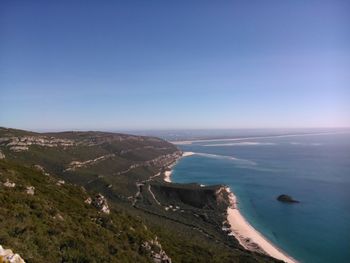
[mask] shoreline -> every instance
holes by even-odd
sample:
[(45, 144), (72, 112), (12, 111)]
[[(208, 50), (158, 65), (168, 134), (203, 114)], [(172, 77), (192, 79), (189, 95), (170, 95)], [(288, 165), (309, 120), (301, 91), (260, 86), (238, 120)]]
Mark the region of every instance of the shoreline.
[(233, 192), (231, 191), (229, 187), (226, 187), (226, 191), (228, 192), (231, 205), (227, 209), (227, 220), (230, 225), (230, 229), (235, 237), (244, 248), (251, 251), (262, 253), (264, 253), (272, 257), (277, 259), (282, 260), (288, 263), (297, 263), (298, 261), (294, 259), (285, 252), (283, 251), (270, 241), (262, 234), (251, 225), (244, 217), (240, 212), (237, 206), (237, 199)]
[(178, 159), (173, 163), (169, 166), (168, 165), (168, 169), (171, 169), (164, 172), (164, 176), (163, 180), (166, 182), (171, 183), (172, 181), (171, 182), (172, 167), (176, 164), (178, 160), (184, 157), (186, 157), (196, 154), (193, 152), (183, 152), (180, 158)]
[[(272, 257), (283, 261), (287, 263), (298, 263), (298, 261), (294, 259), (275, 245), (270, 241), (262, 234), (251, 225), (244, 217), (240, 212), (237, 205), (237, 199), (233, 192), (231, 191), (229, 187), (224, 187), (228, 194), (230, 204), (227, 210), (227, 221), (230, 225), (229, 229), (232, 231), (228, 235), (233, 235), (239, 242), (241, 246), (247, 250), (264, 254), (268, 255)], [(166, 182), (171, 183), (171, 177), (173, 170), (172, 168), (175, 166), (179, 159), (196, 154), (197, 153), (191, 152), (183, 152), (180, 158), (170, 165), (168, 167), (169, 170), (165, 171), (163, 180)]]

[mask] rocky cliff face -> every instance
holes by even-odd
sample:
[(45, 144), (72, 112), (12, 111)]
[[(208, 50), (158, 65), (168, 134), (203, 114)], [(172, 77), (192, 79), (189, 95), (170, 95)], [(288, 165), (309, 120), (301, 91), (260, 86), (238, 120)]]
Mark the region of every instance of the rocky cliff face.
[(178, 160), (179, 156), (180, 158), (182, 153), (181, 151), (177, 151), (175, 152), (170, 154), (162, 155), (154, 159), (147, 161), (138, 162), (131, 165), (126, 169), (118, 172), (117, 171), (116, 175), (121, 175), (131, 171), (133, 169), (135, 169), (141, 167), (148, 167), (161, 168), (165, 168), (167, 167)]
[(10, 249), (4, 249), (0, 244), (0, 262), (9, 263), (25, 263), (25, 262), (21, 257), (21, 256), (15, 253)]
[(202, 187), (196, 184), (188, 185), (166, 184), (152, 183), (152, 187), (153, 191), (159, 198), (164, 199), (170, 200), (174, 203), (181, 203), (200, 209), (212, 209), (223, 208), (224, 211), (228, 204), (228, 200), (225, 193), (227, 193), (222, 189), (226, 189), (224, 187), (218, 186)]
[(145, 241), (142, 245), (142, 249), (150, 253), (152, 260), (153, 258), (154, 263), (172, 263), (172, 261), (171, 259), (162, 248), (162, 246), (158, 240), (158, 238), (156, 235), (155, 239), (152, 239), (148, 241)]
[(41, 136), (21, 136), (17, 137), (13, 136), (14, 137), (4, 137), (0, 138), (0, 144), (1, 146), (5, 146), (10, 150), (15, 152), (24, 151), (28, 150), (30, 146), (34, 145), (46, 147), (68, 147), (73, 146), (75, 145), (74, 141), (66, 139), (59, 139), (51, 137)]
[(110, 211), (107, 199), (101, 194), (97, 194), (93, 199), (89, 198), (86, 201), (85, 199), (85, 203), (91, 204), (101, 211), (102, 212), (109, 215)]
[(119, 154), (124, 155), (132, 151), (138, 151), (142, 149), (148, 149), (165, 150), (169, 148), (168, 146), (164, 145), (164, 141), (158, 138), (138, 136), (114, 133), (94, 132), (72, 132), (50, 133), (43, 134), (39, 133), (31, 133), (31, 132), (8, 129), (0, 127), (0, 146), (5, 147), (10, 150), (15, 152), (26, 151), (28, 150), (30, 146), (53, 147), (64, 147), (62, 148), (77, 146), (95, 146), (113, 142), (129, 142), (130, 144), (135, 143), (145, 143), (146, 145), (139, 147), (133, 147), (130, 149), (121, 149)]
[(0, 149), (0, 159), (4, 159), (5, 157), (5, 156), (1, 151)]

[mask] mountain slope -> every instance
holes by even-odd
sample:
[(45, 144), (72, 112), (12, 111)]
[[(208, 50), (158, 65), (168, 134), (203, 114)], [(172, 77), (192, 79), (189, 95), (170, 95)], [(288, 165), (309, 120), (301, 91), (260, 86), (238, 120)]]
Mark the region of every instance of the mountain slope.
[[(141, 221), (128, 215), (123, 212), (112, 209), (109, 214), (105, 214), (91, 204), (83, 202), (92, 195), (81, 188), (70, 184), (60, 184), (58, 179), (44, 174), (40, 171), (2, 160), (0, 164), (0, 244), (8, 246), (19, 254), (28, 262), (151, 262), (150, 252), (142, 248), (145, 243), (156, 238), (155, 234), (151, 233)], [(28, 191), (28, 187), (33, 187), (33, 194)]]
[[(5, 187), (0, 188), (0, 199), (4, 208), (1, 212), (0, 216), (7, 219), (1, 221), (0, 244), (9, 247), (22, 256), (29, 262), (45, 262), (48, 258), (52, 262), (147, 262), (151, 260), (155, 262), (169, 262), (168, 256), (175, 262), (277, 262), (274, 258), (244, 250), (233, 236), (224, 231), (228, 201), (220, 185), (204, 187), (194, 184), (187, 185), (166, 183), (163, 180), (164, 172), (183, 154), (173, 145), (159, 138), (100, 132), (78, 132), (38, 133), (4, 128), (0, 128), (0, 162), (2, 168), (1, 183), (16, 183), (17, 187), (9, 189)], [(109, 206), (103, 208), (104, 200), (92, 200), (99, 192), (105, 197)], [(28, 185), (35, 187), (33, 196), (26, 193)], [(101, 208), (105, 211), (110, 210), (110, 214), (101, 213)], [(160, 250), (159, 241), (166, 252)], [(98, 210), (93, 206), (100, 203)]]

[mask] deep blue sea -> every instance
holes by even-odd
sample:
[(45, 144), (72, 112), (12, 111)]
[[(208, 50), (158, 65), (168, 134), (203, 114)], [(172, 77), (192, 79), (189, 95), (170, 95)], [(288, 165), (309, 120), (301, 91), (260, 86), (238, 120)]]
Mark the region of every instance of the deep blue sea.
[[(203, 184), (224, 184), (229, 185), (238, 198), (240, 211), (253, 226), (290, 255), (301, 262), (315, 263), (350, 262), (350, 134), (325, 134), (323, 135), (312, 135), (284, 137), (257, 138), (237, 140), (222, 140), (194, 142), (188, 145), (177, 145), (184, 151), (191, 151), (199, 154), (182, 158), (174, 168), (171, 181), (183, 183), (195, 182)], [(300, 204), (286, 204), (278, 202), (275, 198), (281, 194), (287, 194), (300, 201)]]

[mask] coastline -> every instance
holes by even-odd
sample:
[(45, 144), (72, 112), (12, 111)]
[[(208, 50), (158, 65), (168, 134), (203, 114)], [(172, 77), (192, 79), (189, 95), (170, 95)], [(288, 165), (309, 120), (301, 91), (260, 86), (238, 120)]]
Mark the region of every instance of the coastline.
[(164, 172), (164, 176), (163, 180), (166, 182), (171, 183), (171, 180), (172, 168), (175, 164), (176, 166), (177, 161), (181, 158), (190, 156), (196, 154), (193, 152), (182, 152), (182, 153), (181, 157), (172, 164), (169, 167), (168, 165), (168, 169), (171, 169)]
[[(298, 261), (289, 256), (286, 252), (284, 252), (265, 237), (251, 225), (249, 223), (240, 212), (237, 206), (237, 199), (233, 192), (231, 191), (229, 187), (224, 187), (228, 194), (230, 205), (227, 209), (227, 221), (230, 226), (230, 231), (229, 235), (233, 235), (245, 249), (255, 252), (265, 254), (288, 263), (297, 263)], [(163, 180), (166, 182), (171, 183), (171, 176), (173, 171), (172, 169), (176, 164), (178, 160), (184, 157), (190, 156), (196, 154), (193, 152), (183, 152), (180, 158), (178, 159), (168, 167), (169, 170), (165, 171)]]
[(231, 205), (227, 209), (227, 220), (230, 225), (230, 229), (232, 233), (236, 238), (239, 242), (245, 249), (257, 252), (264, 253), (270, 256), (284, 261), (288, 263), (297, 263), (298, 261), (294, 259), (284, 252), (270, 241), (266, 238), (252, 226), (249, 223), (243, 216), (240, 212), (237, 206), (237, 199), (233, 192), (227, 186), (226, 190), (228, 193)]

